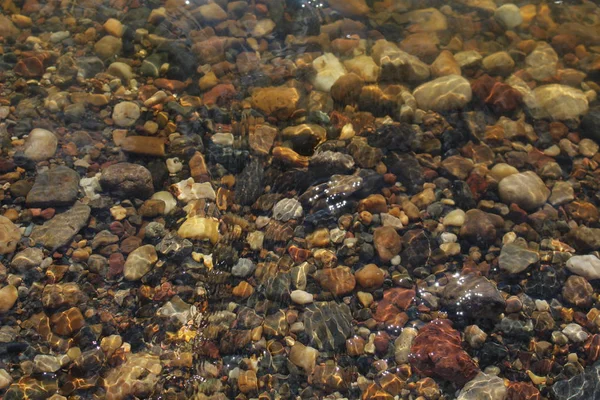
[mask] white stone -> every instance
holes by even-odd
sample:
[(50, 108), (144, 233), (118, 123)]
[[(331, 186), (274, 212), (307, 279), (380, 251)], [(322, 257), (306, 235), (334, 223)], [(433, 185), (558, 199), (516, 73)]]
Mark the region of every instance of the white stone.
[(325, 54), (315, 59), (312, 64), (317, 73), (313, 79), (312, 83), (316, 89), (325, 92), (329, 92), (334, 83), (342, 76), (346, 74), (346, 69), (336, 56), (331, 53), (325, 53)]
[(3, 389), (7, 388), (13, 381), (13, 380), (10, 374), (4, 369), (0, 369), (0, 390)]
[(573, 273), (581, 276), (589, 280), (600, 279), (600, 259), (593, 255), (577, 255), (571, 257), (566, 263), (566, 267)]
[(559, 59), (558, 55), (551, 45), (545, 42), (540, 42), (532, 52), (526, 57), (525, 62), (527, 66), (526, 70), (533, 79), (540, 81), (550, 78), (556, 74)]
[(584, 331), (583, 331), (581, 326), (575, 323), (569, 323), (561, 332), (568, 337), (570, 341), (577, 343), (583, 342), (587, 339), (589, 335)]
[(520, 11), (519, 7), (514, 4), (505, 4), (496, 9), (494, 13), (494, 18), (507, 29), (512, 29), (518, 26), (523, 22), (523, 18)]
[(186, 203), (192, 200), (207, 199), (214, 201), (216, 198), (216, 194), (210, 182), (199, 183), (195, 183), (193, 178), (189, 178), (172, 185), (171, 184), (171, 189), (175, 194), (178, 200), (184, 201)]
[(136, 103), (128, 101), (124, 101), (119, 103), (115, 106), (113, 111), (112, 118), (116, 125), (123, 127), (129, 127), (134, 125), (140, 116), (140, 107)]
[(302, 206), (298, 200), (291, 198), (287, 198), (279, 201), (273, 208), (273, 217), (277, 220), (286, 222), (291, 219), (295, 219), (300, 218), (303, 214), (303, 210)]
[(92, 200), (99, 198), (101, 196), (97, 193), (103, 191), (99, 181), (100, 174), (96, 174), (95, 176), (91, 177), (87, 177), (80, 179), (80, 185), (83, 191), (88, 198)]
[(459, 209), (457, 209), (450, 211), (443, 219), (443, 224), (446, 226), (457, 226), (459, 227), (463, 225), (465, 221), (466, 215), (466, 214), (463, 210)]
[(301, 290), (293, 290), (290, 295), (292, 302), (303, 305), (308, 304), (313, 302), (313, 295), (305, 291)]
[(555, 120), (563, 120), (574, 119), (587, 113), (589, 107), (587, 97), (582, 91), (569, 86), (557, 84), (551, 84), (538, 87), (523, 97), (523, 99), (530, 112), (534, 118), (539, 119), (549, 118)]
[(413, 340), (415, 339), (418, 333), (416, 329), (409, 327), (405, 327), (402, 331), (398, 338), (394, 341), (395, 351), (394, 349), (395, 357), (395, 361), (399, 364), (403, 364), (409, 362), (409, 356), (411, 353), (411, 348)]
[(467, 104), (471, 101), (472, 95), (471, 87), (469, 81), (461, 76), (455, 75), (447, 75), (421, 85), (414, 90), (413, 94), (420, 109), (427, 111), (428, 110), (439, 112), (463, 108)]
[(380, 214), (382, 225), (385, 226), (390, 226), (396, 229), (402, 229), (403, 225), (399, 218), (396, 217), (388, 213), (382, 213)]
[(151, 198), (151, 199), (158, 200), (162, 200), (165, 204), (164, 215), (168, 215), (169, 214), (175, 209), (177, 205), (177, 201), (176, 200), (170, 192), (164, 191), (161, 191), (154, 193)]
[(35, 128), (30, 133), (25, 142), (24, 154), (26, 158), (35, 161), (40, 161), (48, 159), (55, 155), (58, 143), (57, 137), (49, 130), (39, 128)]
[(226, 146), (230, 147), (234, 144), (234, 139), (233, 134), (229, 133), (216, 133), (211, 137), (211, 141), (216, 144), (223, 146)]
[(175, 174), (179, 172), (183, 169), (183, 165), (180, 159), (176, 157), (172, 158), (168, 158), (166, 161), (166, 165), (168, 170), (170, 174)]

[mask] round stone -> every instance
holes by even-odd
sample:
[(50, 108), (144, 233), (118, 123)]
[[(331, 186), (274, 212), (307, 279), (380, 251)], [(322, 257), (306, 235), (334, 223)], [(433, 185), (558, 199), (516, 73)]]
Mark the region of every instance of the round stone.
[(100, 180), (102, 188), (111, 192), (117, 196), (123, 198), (138, 198), (145, 199), (151, 196), (154, 189), (153, 187), (152, 176), (149, 170), (141, 165), (129, 163), (117, 163), (110, 166), (103, 170)]
[(290, 295), (292, 302), (303, 305), (308, 304), (313, 302), (313, 295), (305, 291), (301, 290), (293, 290)]
[(136, 249), (128, 256), (124, 266), (123, 273), (125, 279), (132, 281), (138, 280), (152, 269), (152, 267), (158, 259), (156, 251), (152, 245), (145, 245)]
[(550, 191), (539, 177), (533, 171), (529, 171), (507, 176), (500, 182), (498, 187), (500, 196), (503, 202), (507, 204), (515, 203), (520, 207), (526, 210), (532, 210), (541, 207), (546, 201), (550, 195)]
[(520, 11), (519, 7), (514, 4), (505, 4), (497, 8), (494, 13), (494, 18), (507, 29), (512, 29), (518, 26), (523, 22), (523, 18)]
[(0, 254), (4, 255), (13, 253), (16, 249), (17, 244), (21, 238), (21, 233), (18, 227), (9, 219), (3, 216), (0, 216)]
[(57, 137), (49, 130), (39, 128), (35, 128), (30, 133), (25, 142), (24, 154), (26, 158), (35, 161), (40, 161), (48, 159), (55, 155), (58, 143)]
[(140, 108), (135, 102), (125, 101), (120, 103), (115, 106), (113, 111), (112, 118), (116, 125), (123, 127), (129, 127), (134, 125), (140, 116)]

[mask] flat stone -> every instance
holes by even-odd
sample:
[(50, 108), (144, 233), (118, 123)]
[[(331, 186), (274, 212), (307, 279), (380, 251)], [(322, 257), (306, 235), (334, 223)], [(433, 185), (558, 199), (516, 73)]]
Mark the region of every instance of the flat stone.
[(100, 182), (103, 189), (113, 193), (116, 196), (122, 198), (136, 198), (145, 199), (151, 196), (154, 190), (152, 180), (152, 175), (148, 169), (140, 165), (129, 163), (118, 163), (109, 166), (102, 171)]
[(369, 12), (369, 8), (365, 0), (329, 0), (329, 6), (344, 16), (349, 17), (359, 17), (365, 15)]
[(477, 399), (486, 400), (503, 400), (506, 398), (507, 388), (504, 383), (504, 380), (500, 377), (479, 372), (476, 376), (463, 387), (456, 400), (473, 400)]
[(6, 285), (0, 289), (0, 314), (3, 314), (9, 311), (13, 307), (16, 302), (18, 298), (18, 292), (15, 286), (11, 285)]
[(263, 88), (256, 88), (252, 93), (251, 100), (253, 107), (269, 115), (276, 117), (277, 119), (284, 120), (290, 117), (296, 110), (300, 96), (296, 88), (284, 87), (267, 87)]
[(457, 75), (448, 75), (423, 84), (415, 89), (413, 93), (419, 108), (423, 110), (430, 110), (440, 112), (463, 108), (467, 104), (471, 101), (472, 95), (471, 85), (467, 79)]
[(38, 175), (32, 188), (27, 195), (26, 200), (27, 207), (40, 207), (42, 208), (68, 206), (73, 204), (77, 198), (79, 190), (79, 183), (80, 177), (77, 172), (65, 166), (59, 166), (47, 171), (43, 172)]
[(134, 281), (141, 279), (144, 275), (150, 271), (155, 263), (157, 262), (158, 258), (156, 251), (153, 245), (145, 245), (136, 249), (128, 255), (123, 271), (123, 275), (127, 280)]
[(76, 202), (72, 208), (65, 212), (57, 215), (53, 218), (42, 225), (34, 227), (30, 237), (36, 242), (53, 251), (69, 243), (73, 236), (79, 232), (79, 230), (85, 226), (89, 218), (91, 210), (89, 206)]
[(542, 81), (551, 78), (556, 74), (559, 57), (558, 55), (551, 45), (545, 42), (540, 42), (532, 52), (526, 57), (525, 62), (527, 67), (526, 70), (535, 80)]
[(16, 254), (11, 261), (11, 266), (15, 269), (20, 272), (25, 272), (33, 268), (40, 266), (44, 258), (43, 252), (41, 248), (30, 247)]
[(515, 203), (520, 207), (526, 210), (532, 210), (541, 207), (546, 201), (550, 195), (550, 191), (539, 177), (533, 171), (528, 171), (522, 173), (509, 175), (500, 182), (498, 188), (500, 197), (504, 203), (508, 204)]
[(430, 75), (430, 67), (418, 58), (401, 50), (397, 45), (384, 39), (381, 39), (376, 41), (372, 49), (372, 57), (377, 65), (381, 67), (381, 78), (386, 80), (409, 81), (417, 82), (428, 79)]
[(306, 308), (303, 316), (303, 320), (307, 334), (311, 344), (322, 351), (331, 351), (343, 348), (347, 338), (353, 333), (352, 320), (352, 315), (349, 308), (345, 303), (330, 302), (320, 302), (309, 304)]
[(162, 157), (165, 156), (165, 144), (164, 139), (156, 137), (140, 136), (127, 136), (120, 143), (120, 147), (126, 152), (145, 155)]
[(356, 74), (366, 82), (370, 83), (377, 82), (379, 78), (381, 69), (375, 62), (372, 57), (365, 55), (360, 55), (351, 59), (343, 61), (344, 65), (348, 71)]
[(466, 274), (455, 277), (452, 277), (442, 292), (441, 301), (444, 306), (453, 313), (457, 314), (458, 318), (473, 319), (484, 318), (495, 319), (498, 315), (504, 311), (505, 303), (504, 299), (494, 284), (485, 277), (472, 274)]
[(260, 124), (262, 125), (257, 125), (255, 129), (251, 131), (248, 138), (249, 144), (252, 150), (261, 155), (268, 155), (272, 147), (278, 132), (277, 128), (268, 125)]
[(123, 44), (121, 39), (110, 35), (108, 35), (103, 37), (95, 43), (94, 47), (94, 51), (98, 57), (105, 61), (114, 57), (122, 50)]
[(531, 265), (539, 261), (539, 256), (537, 252), (529, 250), (515, 243), (511, 243), (503, 246), (499, 258), (499, 264), (500, 268), (512, 274), (517, 274), (524, 271)]
[(482, 64), (484, 68), (489, 74), (494, 75), (506, 75), (510, 74), (513, 70), (515, 66), (515, 62), (514, 61), (508, 52), (502, 51), (491, 54), (482, 60)]
[(35, 161), (39, 161), (46, 160), (54, 156), (58, 143), (58, 139), (53, 133), (48, 130), (39, 128), (34, 128), (29, 134), (25, 142), (24, 154), (26, 158)]
[(20, 30), (15, 26), (9, 17), (4, 15), (0, 15), (0, 36), (6, 38), (10, 38), (14, 39), (20, 34)]
[(46, 373), (54, 373), (61, 368), (61, 364), (57, 356), (37, 354), (34, 358), (33, 362), (34, 366), (37, 372)]
[(303, 216), (303, 210), (302, 206), (298, 200), (291, 198), (287, 198), (279, 201), (273, 208), (273, 218), (280, 221), (288, 221), (291, 219), (297, 219)]

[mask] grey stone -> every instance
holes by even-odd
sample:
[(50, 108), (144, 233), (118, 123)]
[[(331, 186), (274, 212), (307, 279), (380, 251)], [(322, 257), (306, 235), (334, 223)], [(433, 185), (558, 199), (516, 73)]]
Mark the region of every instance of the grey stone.
[(38, 175), (32, 188), (29, 192), (26, 199), (26, 203), (28, 207), (56, 207), (72, 205), (76, 201), (79, 189), (79, 174), (75, 171), (65, 166), (59, 166), (47, 171), (43, 172)]
[(65, 212), (57, 215), (53, 218), (40, 226), (36, 226), (33, 230), (30, 237), (36, 242), (53, 251), (69, 243), (73, 236), (79, 232), (79, 230), (85, 226), (89, 218), (91, 210), (90, 207), (77, 201), (72, 208)]
[(530, 250), (516, 243), (511, 243), (503, 246), (499, 258), (499, 264), (500, 268), (507, 271), (511, 274), (517, 274), (527, 269), (532, 264), (536, 263), (539, 259), (538, 253)]
[(151, 196), (154, 191), (151, 172), (148, 169), (140, 165), (128, 163), (118, 163), (110, 166), (103, 170), (100, 180), (102, 188), (111, 192), (117, 197), (130, 199), (135, 198), (145, 199)]

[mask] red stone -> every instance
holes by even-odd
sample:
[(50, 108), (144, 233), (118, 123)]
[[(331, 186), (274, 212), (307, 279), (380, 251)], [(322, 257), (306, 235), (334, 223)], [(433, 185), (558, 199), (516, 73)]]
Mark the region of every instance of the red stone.
[(14, 69), (16, 74), (22, 76), (26, 78), (32, 78), (39, 77), (43, 75), (45, 69), (42, 62), (39, 58), (35, 57), (28, 57), (23, 59), (19, 60)]
[(181, 91), (187, 87), (187, 86), (186, 82), (184, 82), (177, 80), (172, 80), (163, 78), (159, 78), (154, 81), (154, 85), (158, 88), (175, 92), (177, 92)]
[(531, 383), (525, 382), (510, 382), (508, 386), (505, 400), (541, 400), (541, 394), (538, 389), (534, 387)]
[(499, 82), (497, 82), (492, 88), (489, 95), (485, 100), (485, 104), (491, 105), (495, 112), (500, 114), (514, 111), (520, 106), (522, 98), (521, 93), (509, 85)]
[(374, 316), (374, 319), (380, 322), (386, 322), (391, 325), (394, 322), (394, 326), (401, 321), (394, 321), (395, 317), (401, 313), (399, 312), (406, 310), (412, 303), (416, 293), (414, 289), (396, 288), (392, 288), (385, 292), (382, 300), (378, 302), (376, 312)]
[(417, 374), (424, 376), (443, 379), (452, 382), (461, 387), (476, 376), (479, 369), (471, 357), (461, 348), (461, 335), (457, 330), (453, 329), (449, 320), (439, 319), (431, 322), (422, 328), (413, 342), (409, 358), (411, 365)]
[(222, 106), (229, 105), (234, 96), (236, 92), (234, 86), (231, 84), (219, 84), (203, 95), (203, 100), (204, 104), (208, 106), (215, 105)]
[(125, 261), (124, 256), (120, 253), (112, 253), (109, 258), (109, 268), (108, 277), (110, 278), (115, 277), (122, 274)]

